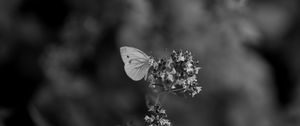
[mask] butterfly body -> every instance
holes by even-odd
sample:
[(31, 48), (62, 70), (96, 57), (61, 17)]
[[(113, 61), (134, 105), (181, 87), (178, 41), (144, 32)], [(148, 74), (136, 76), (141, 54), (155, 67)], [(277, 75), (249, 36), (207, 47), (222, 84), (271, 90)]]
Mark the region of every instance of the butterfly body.
[(136, 81), (140, 80), (143, 78), (147, 78), (148, 71), (151, 66), (150, 57), (140, 50), (132, 47), (130, 47), (125, 46), (120, 48), (120, 51), (122, 59), (125, 65), (124, 66), (125, 71), (128, 76), (132, 79)]

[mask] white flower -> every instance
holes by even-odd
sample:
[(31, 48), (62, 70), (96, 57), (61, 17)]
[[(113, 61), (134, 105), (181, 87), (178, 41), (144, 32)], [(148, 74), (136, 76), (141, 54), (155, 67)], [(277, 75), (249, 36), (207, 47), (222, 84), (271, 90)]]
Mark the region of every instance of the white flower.
[(163, 109), (162, 108), (159, 112), (159, 113), (166, 114), (166, 111)]
[(194, 88), (197, 90), (192, 92), (192, 96), (193, 98), (196, 94), (200, 93), (201, 89), (202, 91), (202, 87), (198, 86)]
[(171, 63), (172, 65), (173, 61), (171, 58), (169, 58), (166, 63), (166, 67), (169, 68), (171, 68)]
[(187, 68), (185, 68), (186, 70), (186, 72), (190, 73), (191, 71), (192, 73), (194, 69), (192, 68), (193, 64), (191, 62), (187, 62), (186, 64)]
[(197, 81), (196, 76), (196, 75), (191, 76), (193, 77), (188, 77), (187, 80), (187, 84), (193, 84), (191, 83)]
[(165, 126), (170, 126), (172, 124), (168, 121), (170, 120), (164, 119), (160, 119), (159, 121), (160, 125)]
[(152, 123), (154, 120), (154, 119), (146, 115), (144, 119), (146, 122)]
[(167, 73), (161, 73), (160, 76), (163, 82), (165, 79), (166, 74), (165, 76), (165, 74)]
[(174, 80), (174, 78), (172, 74), (168, 73), (167, 74), (167, 80), (171, 81), (172, 83)]
[(196, 67), (195, 70), (195, 74), (198, 74), (198, 71), (202, 68), (200, 67)]
[(198, 94), (200, 91), (202, 91), (202, 87), (198, 86), (196, 88)]
[(170, 73), (172, 74), (176, 74), (176, 71), (174, 67)]
[(178, 61), (184, 61), (185, 59), (184, 55), (183, 57), (181, 52), (178, 58)]

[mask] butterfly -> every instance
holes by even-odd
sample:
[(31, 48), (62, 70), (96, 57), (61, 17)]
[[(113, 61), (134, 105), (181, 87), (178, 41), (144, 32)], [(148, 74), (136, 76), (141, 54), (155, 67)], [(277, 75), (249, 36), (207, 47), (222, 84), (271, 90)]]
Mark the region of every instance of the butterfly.
[(151, 66), (151, 60), (150, 56), (149, 56), (140, 50), (136, 48), (124, 46), (120, 48), (120, 50), (121, 56), (124, 63), (125, 64), (124, 67), (126, 73), (132, 80), (137, 81), (141, 80), (143, 77), (146, 81), (147, 77), (148, 71)]

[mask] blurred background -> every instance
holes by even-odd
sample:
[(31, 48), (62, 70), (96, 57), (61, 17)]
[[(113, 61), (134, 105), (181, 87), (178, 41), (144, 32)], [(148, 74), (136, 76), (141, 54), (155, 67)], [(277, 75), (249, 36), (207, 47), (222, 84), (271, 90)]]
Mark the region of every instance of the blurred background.
[(133, 0), (0, 0), (0, 126), (30, 125), (37, 126), (120, 126), (130, 122), (137, 126), (144, 126), (143, 118), (147, 110), (145, 102), (145, 95), (151, 93), (145, 81), (134, 82), (125, 74), (119, 51), (120, 46), (130, 46), (138, 48), (148, 54), (159, 58), (169, 55), (173, 49), (186, 49), (191, 51), (202, 67), (198, 76), (198, 80), (204, 90), (194, 98), (187, 98), (168, 95), (163, 102), (169, 117), (174, 126), (300, 126), (300, 120), (300, 13), (299, 0)]

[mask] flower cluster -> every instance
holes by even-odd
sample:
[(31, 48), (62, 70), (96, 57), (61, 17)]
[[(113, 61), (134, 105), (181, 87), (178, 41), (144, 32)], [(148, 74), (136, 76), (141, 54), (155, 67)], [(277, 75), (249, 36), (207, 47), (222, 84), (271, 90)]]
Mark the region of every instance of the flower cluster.
[(200, 68), (198, 65), (198, 61), (195, 61), (192, 56), (190, 51), (174, 50), (171, 55), (171, 57), (154, 61), (151, 68), (149, 69), (148, 78), (147, 80), (150, 82), (149, 87), (153, 88), (154, 89), (158, 89), (176, 94), (181, 93), (187, 93), (187, 94), (192, 96), (192, 97), (197, 94), (201, 91), (201, 87), (197, 82), (196, 75), (197, 75)]
[(155, 106), (150, 106), (148, 112), (149, 110), (150, 116), (146, 115), (144, 119), (146, 123), (147, 126), (171, 126), (170, 120), (166, 119), (167, 115), (164, 109), (159, 105), (153, 105)]

